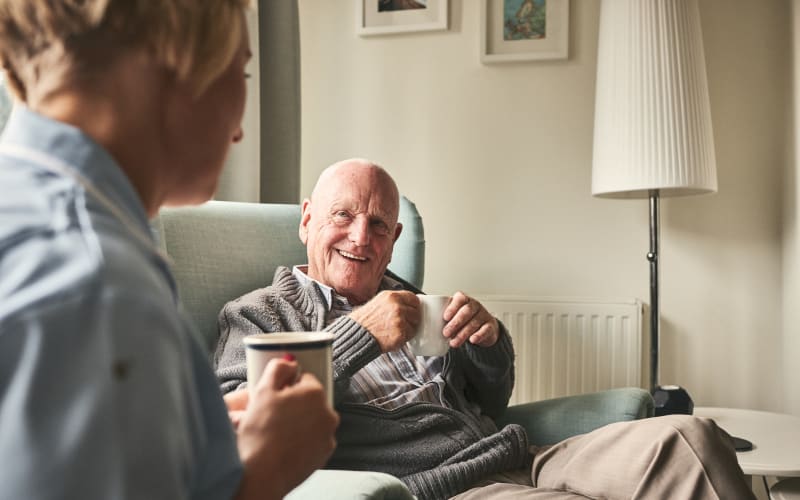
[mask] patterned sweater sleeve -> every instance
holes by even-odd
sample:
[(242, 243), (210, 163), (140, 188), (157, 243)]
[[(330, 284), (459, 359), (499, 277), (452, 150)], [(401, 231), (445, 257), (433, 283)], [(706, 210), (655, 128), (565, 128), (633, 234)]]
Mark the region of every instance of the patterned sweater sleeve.
[[(323, 299), (314, 285), (301, 286), (286, 268), (278, 268), (272, 286), (256, 290), (226, 304), (218, 316), (219, 338), (214, 357), (214, 366), (223, 393), (246, 387), (246, 363), (243, 339), (247, 335), (285, 331), (318, 331), (323, 329), (326, 314)], [(380, 347), (369, 332), (347, 316), (343, 316), (324, 328), (335, 335), (333, 354), (335, 394), (343, 394), (349, 383), (350, 377), (364, 366), (381, 354)]]
[(483, 413), (493, 418), (500, 417), (507, 407), (514, 384), (514, 351), (510, 336), (505, 326), (498, 320), (500, 331), (499, 339), (493, 346), (486, 348), (467, 343), (460, 349), (456, 351), (456, 358), (465, 379), (464, 393), (467, 399), (476, 403), (481, 407)]
[(272, 285), (267, 287), (255, 290), (226, 304), (218, 316), (219, 338), (214, 357), (214, 367), (223, 393), (246, 387), (246, 360), (243, 340), (246, 336), (259, 333), (271, 333), (285, 331), (318, 331), (324, 322), (324, 308), (319, 305), (321, 299), (310, 289), (299, 285), (287, 268), (282, 267), (277, 269)]
[(218, 380), (223, 394), (246, 387), (246, 366), (245, 349), (243, 341), (244, 337), (254, 334), (280, 331), (280, 327), (274, 321), (270, 321), (268, 312), (259, 304), (265, 302), (255, 291), (225, 305), (218, 316), (219, 338), (213, 361)]
[(351, 377), (358, 371), (381, 354), (380, 346), (370, 332), (348, 316), (343, 316), (329, 325), (325, 330), (334, 334), (335, 338), (333, 346), (333, 366), (335, 402), (339, 402), (341, 396), (345, 394)]

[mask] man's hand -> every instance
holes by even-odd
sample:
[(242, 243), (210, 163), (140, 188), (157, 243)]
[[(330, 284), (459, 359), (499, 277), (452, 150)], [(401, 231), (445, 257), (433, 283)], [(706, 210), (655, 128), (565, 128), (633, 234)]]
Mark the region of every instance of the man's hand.
[(352, 312), (349, 316), (372, 334), (384, 353), (400, 349), (413, 335), (421, 317), (420, 303), (418, 298), (414, 293), (407, 291), (382, 291), (372, 299)]
[(245, 471), (238, 498), (281, 498), (313, 472), (325, 464), (336, 446), (335, 430), (339, 422), (338, 414), (328, 404), (322, 385), (313, 375), (305, 373), (297, 380), (298, 363), (273, 358), (268, 364), (257, 384), (245, 391), (237, 391), (224, 399), (237, 429), (237, 439), (239, 451)]
[(458, 348), (468, 340), (473, 344), (483, 347), (489, 347), (495, 344), (499, 337), (499, 326), (497, 320), (476, 300), (471, 298), (459, 291), (454, 294), (443, 315), (446, 322), (443, 333), (445, 337), (449, 338), (451, 347)]

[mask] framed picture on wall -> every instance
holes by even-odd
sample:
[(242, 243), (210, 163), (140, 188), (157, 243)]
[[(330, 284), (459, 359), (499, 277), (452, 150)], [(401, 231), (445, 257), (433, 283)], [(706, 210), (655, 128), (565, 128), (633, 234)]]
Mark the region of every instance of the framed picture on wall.
[(569, 0), (481, 0), (481, 62), (488, 63), (557, 59), (568, 58)]
[(448, 26), (448, 0), (356, 0), (357, 8), (357, 33), (362, 36), (398, 33), (405, 32), (441, 30), (446, 30)]

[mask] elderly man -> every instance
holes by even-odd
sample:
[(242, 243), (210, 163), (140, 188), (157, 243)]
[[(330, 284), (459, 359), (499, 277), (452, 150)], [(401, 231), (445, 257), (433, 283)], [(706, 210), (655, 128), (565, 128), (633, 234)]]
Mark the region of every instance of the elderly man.
[(506, 328), (476, 300), (458, 291), (444, 311), (444, 336), (449, 338), (450, 349), (444, 357), (414, 357), (405, 345), (420, 320), (419, 298), (402, 283), (385, 275), (394, 244), (403, 229), (398, 223), (399, 197), (397, 187), (386, 171), (366, 160), (352, 159), (336, 163), (322, 173), (310, 198), (303, 201), (299, 235), (307, 247), (308, 265), (277, 269), (272, 286), (254, 291), (227, 304), (219, 314), (220, 340), (214, 361), (224, 393), (243, 389), (247, 375), (242, 337), (261, 332), (324, 330), (335, 333), (334, 354), (335, 405), (342, 418), (337, 437), (339, 445), (327, 467), (376, 470), (398, 475), (419, 498), (446, 498), (463, 492), (463, 497), (534, 496), (627, 498), (636, 497), (661, 498), (748, 498), (749, 493), (729, 442), (713, 422), (689, 417), (667, 417), (631, 424), (618, 424), (550, 447), (529, 450), (525, 430), (513, 424), (499, 430), (492, 420), (505, 410), (513, 385), (513, 349)]

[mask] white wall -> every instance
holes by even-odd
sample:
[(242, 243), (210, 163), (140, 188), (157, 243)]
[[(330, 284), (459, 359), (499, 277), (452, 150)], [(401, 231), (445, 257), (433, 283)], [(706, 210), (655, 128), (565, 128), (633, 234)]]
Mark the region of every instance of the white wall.
[[(689, 342), (687, 347), (698, 349), (687, 375), (702, 384), (710, 377), (707, 394), (714, 401), (730, 405), (786, 411), (785, 396), (792, 385), (783, 376), (781, 200), (782, 196), (782, 177), (787, 163), (791, 69), (790, 9), (787, 1), (756, 2), (704, 0), (701, 5), (720, 182), (720, 190), (711, 213), (697, 227), (704, 232), (707, 227), (711, 236), (701, 251), (712, 267), (700, 275), (708, 284), (706, 292), (714, 298), (706, 301), (703, 295), (694, 295), (694, 300), (710, 306), (706, 318), (701, 306), (686, 321), (687, 328), (703, 324), (714, 332), (713, 338), (703, 343)], [(747, 387), (737, 396), (738, 387), (723, 388), (728, 374)], [(717, 363), (704, 364), (709, 350), (729, 354), (728, 358), (716, 355)], [(687, 234), (684, 256), (689, 259), (696, 242)]]
[(218, 200), (230, 200), (235, 201), (258, 202), (260, 197), (260, 186), (259, 182), (260, 174), (260, 151), (259, 147), (260, 127), (259, 113), (260, 105), (259, 91), (260, 81), (259, 75), (258, 24), (257, 13), (254, 9), (247, 12), (247, 24), (251, 51), (253, 55), (246, 69), (250, 76), (247, 82), (247, 102), (242, 123), (244, 135), (243, 140), (237, 144), (232, 145), (222, 173), (217, 191), (214, 198)]
[[(402, 192), (416, 202), (425, 220), (427, 245), (425, 289), (438, 294), (461, 289), (469, 293), (648, 298), (648, 218), (646, 201), (598, 200), (590, 196), (595, 67), (599, 2), (586, 0), (571, 1), (569, 60), (484, 66), (479, 63), (479, 1), (451, 0), (449, 31), (360, 38), (355, 33), (355, 1), (299, 0), (302, 61), (302, 191), (306, 196), (323, 167), (347, 156), (366, 156), (384, 165), (397, 180)], [(702, 0), (701, 5), (721, 191), (716, 195), (662, 200), (662, 382), (686, 385), (698, 404), (799, 411), (798, 404), (785, 404), (792, 368), (784, 369), (784, 344), (791, 340), (782, 331), (782, 266), (795, 262), (794, 256), (782, 261), (782, 187), (788, 147), (791, 42), (789, 1)]]

